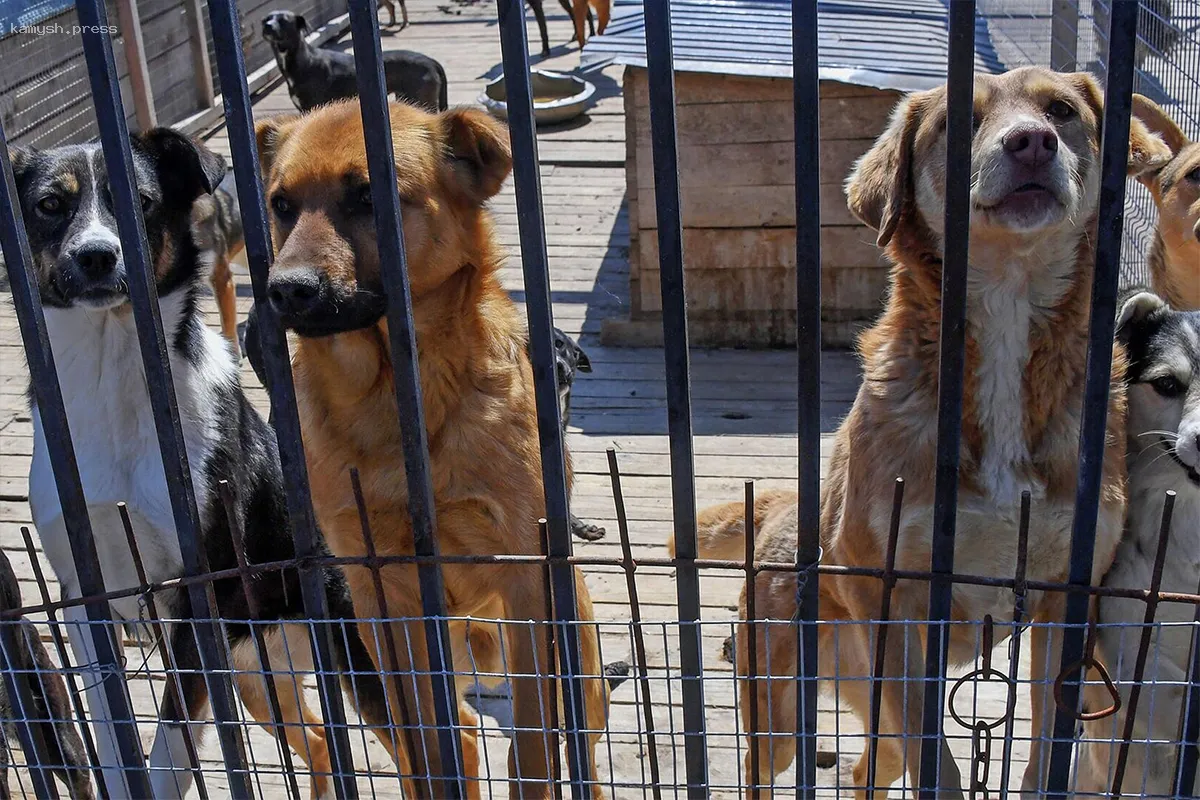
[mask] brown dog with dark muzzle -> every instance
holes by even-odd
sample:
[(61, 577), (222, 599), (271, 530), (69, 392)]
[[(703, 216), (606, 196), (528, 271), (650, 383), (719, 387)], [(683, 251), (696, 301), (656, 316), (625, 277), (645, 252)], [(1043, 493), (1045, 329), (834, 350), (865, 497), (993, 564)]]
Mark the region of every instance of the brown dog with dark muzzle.
[[(541, 554), (538, 519), (545, 514), (533, 380), (522, 319), (495, 273), (504, 258), (484, 204), (500, 190), (512, 167), (506, 128), (479, 110), (455, 109), (437, 115), (393, 102), (390, 117), (405, 238), (440, 549), (447, 556)], [(300, 334), (293, 354), (293, 371), (315, 511), (330, 548), (338, 557), (367, 555), (350, 478), (351, 467), (359, 469), (371, 527), (380, 554), (412, 554), (414, 547), (382, 283), (359, 104), (343, 100), (303, 116), (264, 120), (256, 128), (278, 253), (267, 283), (269, 300), (285, 326)], [(550, 683), (543, 677), (552, 662), (542, 626), (520, 625), (504, 631), (517, 728), (508, 767), (512, 797), (549, 797), (552, 787), (547, 780)], [(444, 565), (446, 611), (452, 616), (482, 615), (499, 606), (506, 617), (544, 622), (545, 600), (541, 565)], [(413, 620), (391, 623), (401, 663), (392, 663), (384, 645), (370, 648), (384, 672), (417, 670), (415, 681), (404, 680), (404, 706), (427, 721), (435, 719), (419, 583), (414, 565), (391, 565), (381, 568), (388, 617)], [(579, 627), (586, 673), (586, 702), (590, 730), (603, 730), (608, 700), (594, 625)], [(418, 780), (442, 774), (437, 729), (427, 723), (412, 735)], [(368, 568), (346, 568), (358, 614), (365, 620), (383, 616)], [(576, 571), (579, 620), (593, 619), (587, 586)], [(467, 773), (479, 775), (474, 736), (463, 735)], [(386, 681), (393, 710), (401, 708), (394, 681)], [(376, 643), (377, 626), (364, 622), (363, 636)], [(445, 796), (445, 789), (434, 777), (432, 795)], [(464, 704), (459, 714), (474, 719)]]

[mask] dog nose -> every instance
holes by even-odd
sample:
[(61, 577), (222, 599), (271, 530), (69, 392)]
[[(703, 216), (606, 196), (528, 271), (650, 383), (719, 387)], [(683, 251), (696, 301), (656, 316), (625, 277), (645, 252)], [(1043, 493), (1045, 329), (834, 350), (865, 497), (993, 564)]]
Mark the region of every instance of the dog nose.
[(1003, 136), (1003, 148), (1018, 162), (1031, 167), (1041, 166), (1049, 162), (1054, 158), (1058, 148), (1058, 136), (1050, 127), (1036, 126), (1018, 126)]
[(74, 259), (80, 268), (87, 277), (95, 279), (107, 277), (113, 273), (116, 267), (118, 255), (117, 249), (113, 246), (101, 243), (84, 246), (75, 252)]
[(320, 297), (320, 278), (314, 270), (291, 270), (270, 278), (268, 285), (268, 299), (275, 311), (282, 316), (303, 314), (314, 306)]

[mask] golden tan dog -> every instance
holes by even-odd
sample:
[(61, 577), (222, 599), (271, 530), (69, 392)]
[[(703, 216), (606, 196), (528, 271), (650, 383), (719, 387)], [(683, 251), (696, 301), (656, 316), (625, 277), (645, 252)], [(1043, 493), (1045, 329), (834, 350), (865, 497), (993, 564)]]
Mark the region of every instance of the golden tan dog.
[[(532, 375), (519, 313), (495, 274), (503, 257), (483, 204), (499, 190), (512, 166), (506, 129), (480, 111), (457, 109), (436, 115), (393, 102), (390, 114), (405, 236), (440, 549), (444, 555), (540, 554), (539, 518), (545, 514)], [(412, 553), (414, 548), (375, 231), (360, 110), (356, 102), (338, 102), (306, 115), (259, 122), (257, 133), (278, 254), (269, 278), (268, 297), (285, 325), (300, 335), (292, 361), (315, 510), (331, 549), (340, 557), (366, 554), (348, 471), (357, 466), (379, 553)], [(532, 676), (546, 673), (545, 635), (530, 643), (527, 626), (507, 632), (507, 671), (512, 675), (516, 735), (509, 763), (512, 796), (548, 797), (546, 740), (538, 730), (548, 726), (548, 682)], [(443, 567), (448, 614), (472, 616), (498, 607), (510, 618), (541, 620), (545, 613), (542, 566), (457, 565)], [(392, 564), (381, 570), (390, 617), (422, 616), (416, 567)], [(402, 663), (390, 664), (385, 647), (371, 647), (383, 670), (429, 669), (424, 630), (420, 621), (392, 624)], [(369, 570), (352, 566), (346, 570), (359, 615), (367, 619), (381, 615)], [(441, 773), (437, 731), (427, 724), (413, 735), (418, 775)], [(404, 704), (427, 721), (435, 717), (428, 676), (419, 674), (416, 693), (406, 679)], [(586, 680), (589, 728), (602, 730), (608, 700), (605, 681)], [(596, 629), (583, 625), (581, 635), (587, 673), (601, 675)], [(576, 572), (580, 619), (591, 621), (591, 602), (580, 572)], [(463, 738), (467, 772), (479, 772), (472, 734)], [(399, 703), (394, 681), (387, 681), (394, 716)], [(374, 643), (373, 625), (362, 631)], [(435, 779), (433, 795), (445, 794)]]
[(1160, 136), (1172, 152), (1171, 161), (1158, 170), (1139, 176), (1139, 180), (1150, 190), (1159, 214), (1154, 238), (1148, 258), (1152, 287), (1174, 309), (1183, 311), (1200, 310), (1200, 144), (1191, 142), (1173, 120), (1156, 103), (1140, 95), (1134, 95), (1134, 113), (1152, 131)]
[(576, 41), (582, 49), (585, 43), (584, 22), (588, 20), (589, 6), (596, 10), (596, 26), (593, 34), (603, 34), (607, 27), (611, 14), (612, 0), (570, 0)]
[[(1015, 572), (1020, 495), (1029, 489), (1033, 499), (1028, 562), (1030, 580), (1065, 582), (1068, 574), (1094, 253), (1091, 243), (1099, 197), (1102, 96), (1091, 76), (1027, 68), (998, 76), (976, 75), (967, 339), (955, 572), (1011, 579)], [(821, 535), (825, 564), (878, 568), (885, 562), (894, 479), (902, 475), (907, 483), (897, 549), (897, 569), (925, 571), (930, 568), (936, 446), (942, 228), (944, 211), (946, 94), (944, 87), (911, 95), (899, 103), (888, 129), (855, 167), (846, 185), (850, 209), (876, 230), (894, 265), (886, 312), (858, 343), (865, 375), (851, 412), (839, 428), (821, 500)], [(821, 626), (821, 676), (838, 676), (840, 692), (868, 727), (875, 630), (881, 604), (882, 582), (872, 578), (821, 578), (819, 619), (859, 624)], [(883, 686), (876, 786), (890, 786), (907, 766), (912, 783), (918, 779), (926, 624), (893, 628), (886, 650), (885, 677)], [(1093, 576), (1097, 582), (1108, 566), (1121, 532), (1124, 508), (1123, 355), (1115, 354)], [(794, 561), (797, 532), (797, 506), (766, 495), (756, 549), (758, 561)], [(758, 728), (778, 734), (796, 730), (794, 681), (757, 682)], [(956, 584), (951, 604), (954, 620), (1002, 619), (1013, 613), (1011, 591)], [(757, 625), (758, 675), (796, 675), (795, 627)], [(755, 583), (759, 619), (790, 620), (795, 610), (795, 574), (762, 572)], [(794, 759), (794, 739), (751, 737), (761, 766), (753, 781), (765, 786)], [(892, 620), (927, 620), (929, 590), (926, 582), (900, 581), (893, 595)], [(1131, 132), (1130, 172), (1154, 169), (1169, 156), (1164, 145), (1135, 120)], [(1060, 660), (1042, 628), (1034, 628), (1031, 647), (1035, 681), (1046, 681)], [(948, 642), (950, 663), (965, 664), (976, 656), (976, 628), (955, 625)], [(710, 523), (734, 542), (701, 537), (701, 555), (740, 553), (742, 525)], [(1062, 619), (1061, 596), (1032, 592), (1026, 608), (1037, 622)], [(1033, 736), (1046, 737), (1052, 725), (1047, 683), (1033, 693)], [(961, 796), (960, 773), (944, 741), (939, 796)], [(1025, 774), (1026, 790), (1041, 784), (1047, 760), (1036, 751)], [(749, 633), (738, 630), (736, 663), (744, 670)], [(865, 753), (854, 769), (855, 785), (865, 786), (869, 762)], [(743, 692), (741, 708), (748, 724), (750, 698)]]

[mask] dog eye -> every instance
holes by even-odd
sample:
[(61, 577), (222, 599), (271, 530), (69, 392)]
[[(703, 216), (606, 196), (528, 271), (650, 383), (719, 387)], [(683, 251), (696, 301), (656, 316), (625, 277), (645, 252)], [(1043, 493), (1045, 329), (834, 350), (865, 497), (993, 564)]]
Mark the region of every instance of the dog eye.
[(1186, 177), (1190, 181), (1200, 183), (1200, 167), (1197, 168), (1188, 173)]
[(1173, 376), (1168, 375), (1157, 378), (1150, 382), (1152, 386), (1158, 394), (1164, 397), (1174, 397), (1183, 393), (1186, 387), (1177, 379)]
[(141, 204), (143, 213), (147, 213), (152, 207), (154, 202), (153, 198), (148, 195), (143, 194), (141, 197)]
[(270, 202), (272, 210), (278, 215), (282, 217), (286, 217), (291, 215), (293, 211), (293, 207), (289, 200), (282, 195), (277, 194), (272, 197)]
[(63, 209), (63, 203), (59, 197), (53, 195), (49, 195), (40, 199), (37, 204), (37, 208), (43, 213), (50, 215), (58, 215)]
[(370, 185), (366, 185), (359, 188), (358, 201), (364, 208), (369, 209), (373, 206), (373, 202)]
[(1069, 119), (1075, 115), (1075, 109), (1069, 104), (1060, 100), (1055, 100), (1048, 105), (1046, 112), (1049, 116), (1061, 120)]

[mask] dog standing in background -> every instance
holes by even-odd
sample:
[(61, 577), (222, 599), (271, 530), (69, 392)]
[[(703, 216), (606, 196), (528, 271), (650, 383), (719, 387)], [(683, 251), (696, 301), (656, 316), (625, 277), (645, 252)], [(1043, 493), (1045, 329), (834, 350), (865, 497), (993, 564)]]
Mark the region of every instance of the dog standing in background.
[[(352, 54), (314, 46), (308, 42), (305, 35), (309, 29), (305, 18), (290, 11), (272, 11), (262, 20), (262, 36), (271, 46), (293, 102), (302, 113), (336, 100), (357, 96), (356, 65)], [(448, 109), (448, 88), (446, 74), (440, 62), (420, 53), (404, 50), (384, 50), (383, 55), (386, 90), (400, 100), (423, 106), (432, 112)]]
[(1158, 219), (1148, 260), (1152, 289), (1174, 309), (1180, 311), (1200, 310), (1200, 143), (1192, 142), (1162, 108), (1148, 98), (1134, 94), (1133, 113), (1165, 142), (1172, 152), (1172, 159), (1160, 168), (1137, 178), (1150, 190), (1158, 212)]

